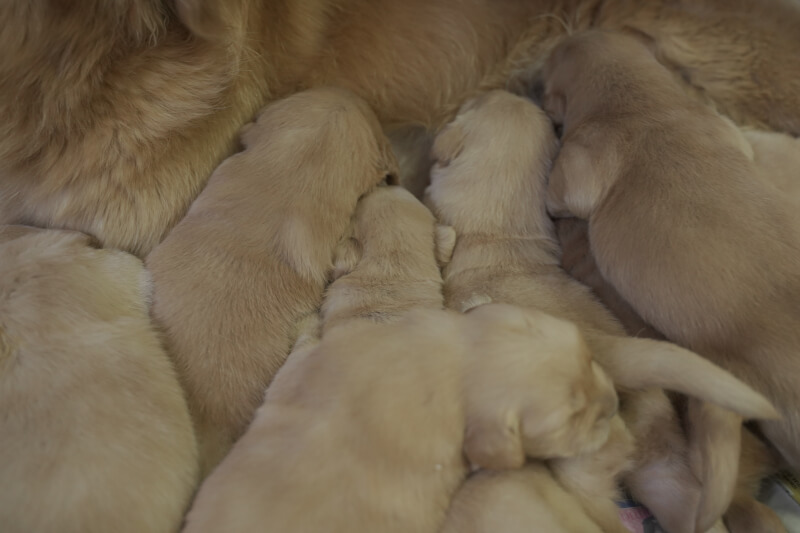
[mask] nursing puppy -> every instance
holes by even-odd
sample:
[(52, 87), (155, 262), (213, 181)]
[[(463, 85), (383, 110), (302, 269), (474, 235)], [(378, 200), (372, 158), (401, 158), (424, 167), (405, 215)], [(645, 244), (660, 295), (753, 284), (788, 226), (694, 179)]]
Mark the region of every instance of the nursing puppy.
[(150, 282), (140, 260), (123, 252), (93, 249), (88, 236), (75, 232), (7, 226), (0, 228), (0, 424), (0, 522), (4, 533), (43, 531), (102, 533), (113, 531), (123, 533), (172, 533), (177, 531), (198, 479), (197, 450), (187, 406), (173, 369), (148, 316)]
[(442, 278), (436, 258), (447, 260), (455, 241), (451, 228), (436, 226), (433, 214), (408, 191), (396, 186), (378, 188), (359, 201), (354, 218), (354, 229), (351, 236), (342, 243), (337, 250), (334, 271), (335, 279), (327, 289), (321, 310), (324, 331), (341, 326), (353, 319), (367, 319), (379, 322), (390, 321), (415, 308), (440, 309), (444, 307), (442, 292)]
[(663, 340), (664, 336), (643, 320), (619, 294), (602, 276), (598, 269), (591, 252), (588, 236), (588, 224), (583, 220), (575, 218), (562, 218), (554, 221), (559, 244), (561, 248), (561, 267), (574, 278), (591, 289), (593, 293), (621, 324), (628, 335), (635, 337), (644, 337)]
[[(539, 309), (579, 325), (597, 362), (624, 391), (637, 391), (650, 387), (665, 387), (709, 400), (750, 416), (769, 416), (774, 413), (769, 403), (730, 375), (692, 353), (668, 343), (624, 337), (624, 330), (591, 294), (589, 290), (568, 276), (559, 266), (559, 251), (552, 222), (545, 211), (546, 175), (558, 145), (550, 123), (538, 107), (524, 99), (498, 90), (466, 104), (457, 118), (436, 139), (433, 150), (436, 161), (426, 199), (441, 222), (453, 226), (458, 237), (452, 259), (444, 271), (446, 305), (457, 309), (471, 306), (477, 300), (503, 302)], [(604, 529), (622, 531), (614, 501), (617, 491), (605, 492), (599, 485), (593, 495), (582, 502), (591, 518)], [(643, 491), (635, 495), (659, 514), (685, 520), (687, 502), (670, 500), (653, 484), (631, 483)], [(666, 412), (672, 412), (663, 393), (632, 392), (626, 401), (636, 404), (638, 394), (647, 394), (650, 401), (660, 401)], [(675, 418), (658, 418), (668, 423), (663, 431), (679, 431)], [(562, 476), (577, 491), (586, 490), (586, 479), (582, 485)], [(656, 460), (647, 456), (636, 467), (644, 467)], [(620, 457), (618, 474), (623, 472), (628, 458)], [(659, 423), (641, 425), (645, 430), (659, 427)], [(691, 476), (685, 470), (668, 478)], [(608, 478), (606, 468), (595, 479)], [(675, 450), (665, 449), (663, 453), (672, 455)]]
[(202, 486), (187, 518), (186, 533), (226, 531), (232, 533), (262, 530), (350, 532), (362, 531), (435, 533), (441, 528), (451, 497), (468, 471), (464, 456), (474, 465), (491, 469), (521, 467), (526, 457), (568, 456), (595, 449), (608, 439), (609, 418), (616, 408), (616, 397), (610, 382), (594, 372), (585, 346), (575, 326), (542, 313), (501, 305), (484, 305), (465, 315), (439, 310), (413, 310), (391, 323), (377, 324), (369, 320), (356, 320), (327, 332), (315, 348), (293, 353), (268, 389), (263, 404), (244, 436)]
[(346, 90), (327, 88), (302, 92), (270, 106), (241, 135), (245, 150), (223, 162), (185, 218), (145, 260), (155, 282), (153, 317), (168, 333), (169, 347), (188, 398), (199, 441), (203, 473), (209, 472), (248, 425), (269, 381), (288, 355), (297, 334), (297, 321), (318, 309), (330, 270), (335, 247), (345, 233), (358, 199), (394, 171), (395, 162), (374, 115), (365, 103)]
[[(769, 533), (785, 532), (775, 512), (756, 499), (762, 479), (779, 471), (779, 464), (766, 447), (748, 431), (743, 431), (738, 476), (733, 499), (724, 519), (731, 533), (748, 533), (754, 531)], [(555, 220), (557, 231), (562, 248), (562, 267), (578, 280), (591, 287), (593, 291), (620, 321), (630, 335), (658, 338), (664, 337), (640, 318), (630, 306), (600, 274), (589, 247), (588, 236), (588, 227), (585, 221), (573, 218)], [(676, 415), (671, 406), (656, 398), (645, 399), (640, 395), (635, 405), (626, 404), (639, 412), (626, 414), (623, 405), (623, 416), (626, 420), (647, 421), (657, 421), (661, 427), (649, 429), (630, 427), (633, 433), (641, 435), (653, 434), (655, 439), (644, 439), (638, 442), (637, 452), (641, 455), (656, 458), (664, 455), (659, 451), (686, 449), (686, 444), (679, 431), (675, 432), (664, 431), (662, 426), (669, 425), (680, 428)], [(635, 477), (642, 483), (662, 483), (664, 477), (660, 472), (646, 471)], [(788, 155), (782, 150), (772, 150), (780, 146), (768, 146), (770, 158), (764, 157), (763, 162), (770, 163)], [(676, 481), (675, 485), (683, 491), (697, 482), (690, 478)], [(784, 135), (762, 132), (751, 132), (760, 136), (784, 138)], [(660, 500), (668, 499), (671, 493), (665, 492)], [(650, 396), (656, 395), (656, 391), (649, 391)]]
[(554, 51), (546, 66), (546, 100), (548, 111), (564, 125), (564, 144), (549, 180), (548, 205), (553, 214), (577, 216), (588, 220), (591, 246), (601, 273), (642, 318), (675, 341), (696, 351), (729, 370), (769, 398), (783, 418), (759, 423), (762, 431), (794, 468), (800, 468), (800, 358), (800, 306), (800, 231), (795, 208), (776, 188), (763, 183), (750, 156), (750, 146), (736, 127), (709, 108), (694, 102), (638, 39), (619, 34), (594, 31), (575, 36)]

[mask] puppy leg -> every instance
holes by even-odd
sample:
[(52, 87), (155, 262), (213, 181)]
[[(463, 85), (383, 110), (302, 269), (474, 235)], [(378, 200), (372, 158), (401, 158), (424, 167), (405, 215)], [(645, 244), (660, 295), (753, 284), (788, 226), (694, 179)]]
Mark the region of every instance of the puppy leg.
[(549, 464), (552, 472), (561, 485), (578, 500), (589, 518), (598, 525), (606, 533), (630, 533), (621, 521), (616, 501), (620, 496), (618, 486), (620, 475), (631, 467), (630, 457), (634, 450), (634, 440), (620, 417), (616, 416), (612, 421), (610, 434), (606, 443), (594, 452), (567, 459), (551, 460)]
[(452, 226), (437, 224), (435, 227), (435, 257), (440, 268), (446, 266), (450, 261), (452, 257), (456, 242), (456, 232)]
[(664, 528), (671, 533), (695, 533), (694, 517), (700, 500), (701, 490), (700, 483), (689, 467), (687, 444), (680, 422), (671, 403), (663, 391), (658, 388), (625, 394), (622, 398), (620, 414), (635, 439), (634, 468), (624, 477), (624, 483), (634, 498), (644, 504), (653, 514)]
[(734, 498), (724, 517), (724, 521), (731, 533), (786, 533), (785, 527), (775, 512), (765, 505), (755, 499), (763, 479), (777, 472), (779, 468), (778, 461), (769, 448), (749, 431), (745, 428), (742, 433), (742, 451), (740, 461), (738, 481)]
[(588, 517), (569, 493), (562, 488), (544, 465), (532, 461), (520, 469), (496, 472), (488, 471), (478, 472), (467, 478), (453, 498), (441, 533), (529, 533), (536, 531), (551, 533), (599, 533), (603, 530)]
[(702, 494), (696, 517), (696, 527), (698, 531), (705, 531), (712, 527), (727, 509), (733, 498), (737, 480), (741, 448), (742, 419), (739, 415), (714, 405), (690, 398), (688, 402), (687, 422), (689, 437), (689, 450), (690, 464), (695, 474), (701, 481), (703, 488)]

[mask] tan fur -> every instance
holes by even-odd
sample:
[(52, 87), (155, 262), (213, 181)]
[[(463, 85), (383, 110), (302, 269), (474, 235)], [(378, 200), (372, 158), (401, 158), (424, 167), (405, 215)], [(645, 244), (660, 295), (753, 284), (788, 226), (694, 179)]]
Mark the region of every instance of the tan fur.
[[(794, 467), (800, 466), (800, 421), (796, 407), (800, 401), (800, 328), (800, 270), (800, 229), (794, 208), (777, 190), (760, 180), (740, 132), (713, 110), (690, 99), (672, 77), (636, 39), (613, 33), (593, 32), (574, 37), (555, 50), (546, 67), (548, 96), (568, 102), (564, 115), (564, 145), (550, 177), (548, 204), (556, 212), (588, 218), (591, 248), (602, 274), (642, 317), (667, 336), (718, 363), (767, 396), (783, 416), (782, 420), (759, 423), (766, 435)], [(728, 476), (736, 470), (728, 463)]]
[(327, 288), (321, 311), (324, 332), (343, 325), (353, 319), (368, 319), (378, 322), (390, 321), (415, 308), (443, 309), (442, 280), (436, 257), (436, 232), (434, 216), (411, 193), (397, 186), (380, 187), (360, 200), (355, 213), (354, 231), (351, 236), (340, 245), (335, 262), (336, 280)]
[(744, 137), (750, 145), (753, 154), (752, 158), (759, 176), (776, 187), (788, 201), (792, 202), (796, 209), (800, 209), (800, 140), (785, 134), (747, 129), (742, 131)]
[[(588, 289), (571, 279), (559, 266), (559, 252), (552, 223), (545, 212), (544, 199), (547, 172), (557, 145), (551, 125), (543, 113), (530, 102), (503, 92), (494, 92), (466, 104), (456, 119), (437, 138), (434, 144), (435, 164), (426, 198), (441, 222), (455, 227), (457, 242), (450, 264), (444, 269), (446, 305), (458, 309), (479, 295), (496, 302), (505, 302), (539, 309), (579, 325), (597, 361), (624, 390), (666, 387), (721, 402), (730, 407), (735, 396), (744, 401), (737, 407), (768, 415), (775, 413), (765, 400), (726, 373), (695, 355), (670, 344), (646, 339), (625, 338), (622, 327), (592, 296)], [(622, 527), (617, 514), (607, 506), (603, 517), (592, 515), (592, 519), (607, 529)], [(597, 498), (610, 502), (616, 494), (607, 492)], [(652, 504), (647, 494), (636, 494), (645, 504)], [(617, 462), (621, 474), (627, 459)], [(724, 381), (728, 382), (727, 390), (717, 389)], [(685, 508), (670, 510), (685, 516)], [(588, 497), (586, 506), (596, 506)], [(658, 501), (651, 505), (658, 512)], [(716, 387), (708, 387), (708, 382), (715, 382)]]
[(552, 533), (605, 533), (583, 511), (578, 501), (555, 480), (546, 466), (538, 462), (531, 462), (517, 470), (493, 471), (480, 471), (468, 478), (453, 497), (442, 533), (529, 533), (533, 531)]
[(779, 469), (780, 465), (770, 449), (753, 434), (747, 430), (742, 433), (742, 450), (739, 469), (739, 481), (732, 503), (725, 516), (725, 523), (731, 533), (787, 533), (786, 529), (775, 512), (766, 505), (756, 500), (763, 479), (776, 473)]
[(735, 119), (738, 123), (800, 135), (800, 77), (794, 74), (800, 71), (800, 58), (792, 51), (800, 48), (800, 4), (793, 0), (760, 1), (740, 0), (607, 0), (596, 14), (595, 24), (608, 29), (632, 29), (646, 37), (661, 62), (670, 68), (682, 85), (696, 93), (700, 98), (714, 103), (721, 112)]
[(465, 98), (485, 89), (532, 84), (548, 52), (568, 30), (577, 31), (595, 24), (632, 27), (655, 38), (666, 61), (730, 113), (754, 125), (768, 124), (796, 134), (799, 123), (797, 63), (798, 9), (785, 0), (766, 0), (759, 2), (707, 0), (689, 2), (569, 0), (408, 0), (400, 3), (387, 0), (174, 0), (82, 0), (55, 4), (42, 0), (8, 0), (1, 6), (0, 113), (4, 118), (0, 138), (0, 221), (82, 230), (95, 236), (106, 246), (119, 247), (144, 255), (178, 222), (217, 164), (235, 149), (235, 131), (266, 103), (308, 86), (330, 83), (348, 86), (368, 100), (384, 124), (434, 129), (451, 118)]
[(607, 440), (609, 425), (605, 405), (615, 396), (609, 382), (598, 378), (590, 366), (588, 352), (575, 326), (540, 313), (502, 305), (485, 305), (465, 315), (444, 311), (416, 310), (391, 323), (379, 324), (359, 319), (330, 330), (314, 349), (292, 354), (271, 385), (251, 427), (202, 486), (187, 519), (186, 533), (252, 531), (266, 526), (277, 531), (329, 531), (436, 532), (442, 524), (449, 500), (468, 470), (461, 449), (470, 463), (486, 468), (513, 468), (522, 466), (525, 456), (546, 457), (578, 454), (598, 447)]
[(319, 308), (337, 242), (343, 237), (359, 197), (376, 186), (396, 165), (374, 115), (360, 99), (343, 89), (317, 89), (300, 93), (267, 107), (256, 123), (245, 129), (241, 138), (246, 150), (227, 159), (217, 170), (184, 219), (146, 259), (155, 284), (153, 316), (169, 335), (169, 347), (187, 394), (198, 434), (203, 472), (207, 473), (220, 459), (246, 427), (263, 396), (263, 391), (292, 348), (298, 320)]
[(123, 252), (94, 249), (88, 236), (75, 232), (5, 226), (0, 229), (0, 454), (0, 520), (3, 533), (54, 531), (69, 533), (176, 533), (197, 481), (197, 450), (187, 406), (170, 362), (148, 317), (150, 282), (140, 260)]
[(642, 319), (607, 281), (603, 279), (592, 256), (588, 236), (588, 224), (583, 220), (575, 218), (562, 218), (554, 221), (559, 244), (561, 248), (561, 267), (574, 278), (592, 289), (593, 293), (623, 326), (627, 334), (631, 336), (658, 339), (664, 339), (663, 335)]

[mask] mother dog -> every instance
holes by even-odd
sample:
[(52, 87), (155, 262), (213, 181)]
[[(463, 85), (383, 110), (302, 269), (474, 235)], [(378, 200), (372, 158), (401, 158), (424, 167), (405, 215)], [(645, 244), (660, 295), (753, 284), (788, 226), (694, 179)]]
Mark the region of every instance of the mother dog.
[(347, 85), (370, 103), (386, 127), (420, 126), (431, 131), (447, 121), (467, 97), (486, 88), (532, 83), (546, 54), (569, 29), (630, 26), (653, 38), (663, 60), (738, 120), (796, 134), (800, 131), (800, 59), (793, 51), (800, 47), (800, 5), (782, 0), (751, 2), (632, 0), (283, 0), (6, 0), (0, 7), (0, 150), (0, 223), (19, 223), (79, 230), (96, 236), (103, 244), (145, 255), (183, 215), (215, 166), (235, 149), (235, 131), (264, 104), (305, 87), (322, 84)]

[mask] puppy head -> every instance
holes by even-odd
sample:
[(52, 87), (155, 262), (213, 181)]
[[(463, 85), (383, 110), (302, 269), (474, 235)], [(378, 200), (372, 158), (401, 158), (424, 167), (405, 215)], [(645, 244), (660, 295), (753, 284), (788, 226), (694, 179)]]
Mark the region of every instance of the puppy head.
[(296, 175), (297, 179), (285, 181), (296, 184), (297, 191), (309, 197), (308, 193), (321, 192), (323, 200), (330, 201), (336, 191), (365, 193), (383, 181), (396, 183), (398, 166), (389, 141), (383, 133), (377, 117), (365, 101), (349, 90), (335, 87), (321, 87), (301, 92), (267, 106), (257, 117), (255, 121), (242, 129), (241, 140), (245, 150), (262, 152), (260, 163), (283, 173)]
[(558, 145), (551, 124), (542, 111), (529, 100), (498, 89), (465, 103), (457, 116), (435, 139), (432, 152), (434, 163), (431, 173), (431, 184), (426, 191), (425, 201), (443, 223), (454, 226), (457, 232), (472, 231), (492, 231), (505, 228), (509, 222), (526, 220), (532, 215), (530, 205), (545, 182), (547, 172)]
[(577, 328), (572, 324), (541, 312), (500, 304), (487, 304), (473, 309), (467, 315), (467, 334), (474, 343), (469, 357), (465, 380), (467, 404), (467, 431), (465, 441), (465, 452), (472, 463), (487, 468), (513, 467), (521, 464), (526, 456), (537, 458), (569, 457), (597, 449), (608, 437), (611, 419), (617, 411), (617, 397), (611, 382), (594, 362)]
[[(647, 58), (653, 59), (652, 54), (643, 40), (631, 35), (604, 30), (594, 29), (567, 37), (556, 46), (546, 60), (543, 68), (544, 86), (543, 107), (548, 116), (557, 124), (564, 124), (565, 134), (569, 126), (566, 122), (573, 122), (590, 109), (605, 105), (613, 98), (624, 98), (623, 90), (617, 87), (615, 92), (607, 84), (614, 76), (620, 65), (629, 65)], [(567, 121), (568, 110), (572, 119)]]
[(264, 196), (264, 203), (251, 202), (254, 217), (263, 217), (264, 205), (271, 205), (270, 217), (281, 223), (272, 225), (276, 246), (297, 271), (307, 277), (323, 281), (332, 260), (332, 250), (341, 238), (361, 196), (371, 191), (381, 182), (396, 176), (397, 164), (388, 141), (382, 133), (377, 117), (363, 100), (348, 90), (328, 87), (301, 92), (267, 106), (254, 123), (246, 127), (242, 134), (243, 152), (226, 160), (212, 176), (211, 182), (225, 180), (223, 195), (230, 196), (234, 194), (250, 199), (260, 190)]
[(398, 186), (377, 187), (359, 201), (354, 218), (354, 237), (368, 249), (392, 243), (391, 248), (405, 247), (430, 250), (434, 227), (434, 218), (430, 211), (408, 191)]

